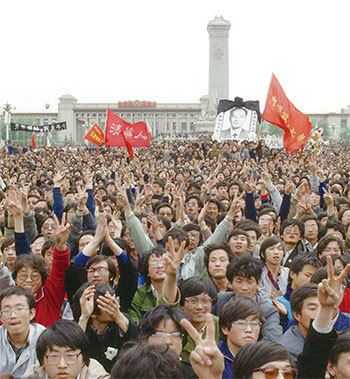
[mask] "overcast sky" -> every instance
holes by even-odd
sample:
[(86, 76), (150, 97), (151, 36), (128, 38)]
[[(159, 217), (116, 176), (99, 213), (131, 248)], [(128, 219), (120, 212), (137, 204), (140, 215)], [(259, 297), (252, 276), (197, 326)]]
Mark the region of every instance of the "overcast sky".
[(71, 93), (80, 102), (111, 103), (124, 100), (146, 100), (171, 103), (196, 102), (208, 91), (208, 71), (209, 41), (206, 24), (217, 15), (221, 15), (232, 23), (229, 37), (230, 99), (239, 96), (247, 100), (260, 100), (261, 112), (264, 106), (272, 71), (276, 75), (290, 100), (303, 112), (338, 112), (350, 103), (349, 27), (350, 1), (344, 0), (248, 0), (185, 0), (170, 1), (166, 0), (92, 0), (30, 0), (1, 1), (0, 36), (0, 105), (9, 102), (19, 110), (41, 110), (47, 102), (56, 109), (60, 95)]

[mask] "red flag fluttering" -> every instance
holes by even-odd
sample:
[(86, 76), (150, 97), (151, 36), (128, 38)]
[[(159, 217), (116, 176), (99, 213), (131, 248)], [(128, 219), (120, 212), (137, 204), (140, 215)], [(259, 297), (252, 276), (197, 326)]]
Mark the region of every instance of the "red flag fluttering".
[(108, 146), (123, 147), (127, 147), (130, 158), (131, 160), (133, 156), (132, 147), (148, 147), (151, 141), (151, 137), (147, 130), (147, 126), (145, 122), (138, 122), (133, 124), (129, 123), (121, 118), (109, 109), (107, 109), (107, 117), (105, 137), (105, 145)]
[(263, 111), (262, 119), (279, 127), (285, 131), (284, 136), (284, 146), (286, 151), (292, 153), (292, 154), (298, 152), (305, 144), (309, 138), (312, 127), (312, 125), (308, 116), (298, 110), (289, 100), (286, 96), (280, 84), (273, 73), (264, 112)]
[(84, 139), (85, 139), (95, 144), (96, 144), (97, 147), (101, 145), (104, 141), (104, 134), (100, 127), (95, 123), (85, 136)]
[(35, 143), (35, 137), (34, 133), (32, 133), (31, 144), (31, 145), (33, 148), (34, 150), (36, 148)]

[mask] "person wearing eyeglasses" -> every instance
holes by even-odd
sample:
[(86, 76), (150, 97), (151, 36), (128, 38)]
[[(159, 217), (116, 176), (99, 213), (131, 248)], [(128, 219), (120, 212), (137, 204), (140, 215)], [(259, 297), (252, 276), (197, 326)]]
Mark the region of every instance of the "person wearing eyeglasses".
[(255, 379), (293, 379), (297, 378), (297, 373), (295, 369), (292, 365), (290, 355), (284, 347), (278, 343), (266, 341), (260, 341), (244, 346), (238, 351), (233, 364), (233, 378), (238, 379), (248, 378)]
[(284, 267), (290, 268), (293, 260), (300, 252), (306, 252), (307, 250), (302, 242), (304, 235), (305, 230), (304, 225), (301, 221), (293, 219), (284, 220), (281, 226), (280, 234), (285, 246), (285, 254), (283, 258), (282, 263)]
[(22, 378), (51, 379), (59, 379), (63, 378), (76, 379), (99, 379), (110, 378), (110, 375), (106, 372), (101, 364), (95, 360), (90, 358), (89, 346), (89, 342), (82, 329), (74, 321), (60, 320), (45, 330), (38, 339), (36, 347), (36, 352), (39, 363), (32, 366), (28, 369)]
[(60, 223), (55, 215), (50, 218), (54, 224), (53, 228), (55, 239), (55, 245), (53, 248), (53, 254), (52, 269), (50, 271), (42, 257), (32, 254), (28, 238), (24, 229), (23, 218), (23, 210), (21, 204), (21, 194), (15, 190), (10, 196), (9, 209), (14, 218), (15, 240), (16, 253), (18, 255), (14, 266), (13, 275), (16, 285), (20, 286), (33, 292), (35, 296), (36, 306), (36, 321), (46, 327), (51, 325), (60, 318), (61, 307), (64, 300), (64, 280), (66, 271), (69, 265), (70, 250), (67, 244), (67, 240), (72, 227), (69, 223), (66, 223), (66, 216), (64, 213)]
[(22, 377), (26, 369), (37, 362), (36, 352), (35, 349), (37, 340), (39, 336), (45, 329), (45, 327), (34, 322), (35, 314), (35, 301), (33, 293), (20, 287), (14, 286), (6, 289), (0, 292), (0, 318), (3, 324), (0, 328), (0, 373), (10, 373), (16, 378)]
[(140, 335), (140, 340), (143, 342), (147, 342), (151, 345), (155, 345), (166, 346), (177, 354), (182, 364), (182, 373), (184, 379), (193, 379), (198, 377), (194, 373), (189, 361), (182, 356), (182, 350), (188, 339), (188, 335), (186, 331), (180, 323), (182, 319), (189, 319), (182, 309), (164, 304), (161, 304), (146, 313), (140, 321), (139, 325)]
[(220, 314), (219, 321), (221, 336), (218, 346), (224, 356), (225, 362), (225, 368), (222, 377), (224, 379), (233, 379), (232, 372), (232, 366), (235, 356), (242, 347), (248, 345), (257, 341), (260, 334), (261, 327), (265, 321), (262, 311), (254, 300), (246, 296), (236, 296), (225, 304)]

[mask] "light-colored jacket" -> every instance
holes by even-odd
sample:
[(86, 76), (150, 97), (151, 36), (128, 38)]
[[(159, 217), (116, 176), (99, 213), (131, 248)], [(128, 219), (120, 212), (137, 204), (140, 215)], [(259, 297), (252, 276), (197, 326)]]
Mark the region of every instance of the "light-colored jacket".
[(1, 291), (7, 288), (15, 285), (15, 283), (12, 277), (11, 273), (8, 268), (9, 267), (3, 266), (1, 270), (0, 271), (0, 291)]
[[(264, 266), (263, 269), (261, 279), (261, 283), (258, 289), (258, 294), (261, 298), (266, 300), (270, 300), (271, 296), (272, 284), (269, 278), (268, 277), (268, 272), (266, 266)], [(287, 288), (289, 272), (289, 268), (282, 266), (281, 267), (281, 273), (279, 277), (278, 278), (278, 284), (280, 288), (280, 290), (283, 296), (285, 293)]]
[(38, 362), (36, 354), (36, 344), (37, 340), (40, 335), (45, 329), (45, 327), (39, 324), (34, 323), (29, 326), (30, 330), (28, 340), (29, 345), (23, 350), (17, 362), (16, 361), (16, 355), (8, 340), (8, 334), (6, 329), (4, 325), (0, 326), (0, 373), (11, 373), (17, 378), (21, 378), (27, 369), (29, 367)]
[(183, 265), (181, 271), (181, 277), (185, 280), (193, 276), (202, 276), (206, 269), (204, 262), (204, 248), (211, 244), (218, 244), (222, 242), (226, 242), (231, 229), (232, 221), (228, 215), (222, 221), (216, 228), (214, 232), (202, 245), (198, 247), (194, 250), (189, 252), (184, 256), (183, 261)]
[[(88, 367), (84, 365), (79, 375), (79, 379), (105, 379), (110, 378), (110, 374), (108, 374), (100, 363), (94, 359), (90, 359), (90, 363)], [(22, 378), (31, 379), (29, 378), (36, 379), (45, 379), (47, 378), (45, 370), (42, 366), (34, 365), (27, 370)]]

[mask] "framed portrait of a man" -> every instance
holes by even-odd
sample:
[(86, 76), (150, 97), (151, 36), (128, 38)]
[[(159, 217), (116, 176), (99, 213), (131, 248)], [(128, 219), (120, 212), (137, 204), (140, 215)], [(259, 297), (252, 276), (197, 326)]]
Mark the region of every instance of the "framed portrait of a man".
[(224, 112), (222, 112), (217, 115), (215, 127), (212, 139), (220, 142), (226, 140), (237, 140), (239, 141), (248, 140), (250, 134), (255, 132), (258, 117), (256, 112), (252, 110), (248, 109), (244, 107), (234, 107)]

